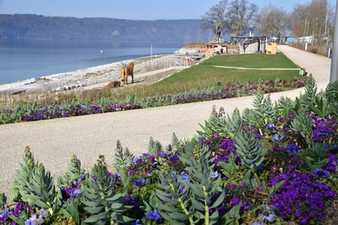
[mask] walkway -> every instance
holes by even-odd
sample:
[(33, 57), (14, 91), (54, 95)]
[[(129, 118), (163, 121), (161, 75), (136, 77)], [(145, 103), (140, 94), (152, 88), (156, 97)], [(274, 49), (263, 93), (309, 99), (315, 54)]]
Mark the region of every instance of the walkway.
[[(103, 153), (110, 163), (114, 153), (115, 144), (118, 139), (133, 152), (138, 153), (146, 152), (150, 135), (164, 144), (170, 143), (172, 132), (176, 132), (178, 137), (192, 137), (199, 128), (199, 124), (208, 118), (213, 105), (225, 107), (226, 112), (231, 113), (236, 107), (242, 109), (251, 105), (253, 97), (237, 98), (180, 105), (131, 111), (103, 114), (35, 122), (12, 124), (0, 126), (0, 192), (8, 192), (11, 183), (15, 175), (15, 169), (17, 169), (22, 158), (25, 146), (29, 145), (34, 153), (36, 158), (44, 164), (54, 174), (62, 174), (65, 170), (71, 155), (76, 154), (87, 168), (94, 164), (98, 155)], [(320, 88), (324, 88), (328, 82), (330, 59), (289, 47), (284, 46), (280, 49), (292, 60), (297, 64), (313, 74), (318, 83)], [(282, 96), (294, 97), (299, 95), (301, 89), (271, 94), (272, 99), (277, 99)]]

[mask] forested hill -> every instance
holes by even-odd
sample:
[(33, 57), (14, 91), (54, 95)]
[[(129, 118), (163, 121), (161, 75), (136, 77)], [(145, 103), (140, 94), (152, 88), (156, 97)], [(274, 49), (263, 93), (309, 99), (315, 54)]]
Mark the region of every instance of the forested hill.
[(158, 20), (150, 21), (103, 18), (83, 18), (61, 17), (50, 17), (35, 15), (8, 15), (0, 14), (0, 45), (48, 45), (91, 46), (96, 46), (100, 45), (105, 46), (124, 47), (128, 46), (131, 47), (148, 46), (152, 43), (155, 47), (176, 47), (186, 43), (207, 40), (210, 34), (202, 29), (200, 20)]

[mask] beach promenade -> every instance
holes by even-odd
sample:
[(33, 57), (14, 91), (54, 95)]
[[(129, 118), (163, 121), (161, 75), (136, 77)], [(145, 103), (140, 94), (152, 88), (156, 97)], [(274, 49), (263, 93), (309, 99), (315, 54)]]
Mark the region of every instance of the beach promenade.
[[(253, 96), (188, 104), (121, 112), (101, 114), (61, 119), (4, 125), (0, 127), (0, 192), (8, 192), (11, 183), (15, 175), (15, 168), (18, 168), (26, 146), (30, 146), (37, 160), (41, 161), (54, 174), (63, 174), (72, 154), (76, 154), (83, 162), (85, 167), (90, 167), (95, 163), (99, 154), (104, 154), (110, 164), (113, 157), (116, 141), (119, 140), (134, 153), (146, 152), (150, 135), (164, 144), (170, 143), (172, 132), (175, 132), (179, 138), (188, 138), (194, 136), (201, 123), (208, 118), (213, 106), (224, 107), (226, 112), (230, 113), (236, 108), (243, 109), (251, 106)], [(311, 73), (317, 82), (319, 89), (325, 88), (329, 81), (330, 59), (317, 55), (286, 46), (280, 46), (281, 51), (297, 64)], [(270, 94), (274, 101), (282, 96), (295, 97), (301, 93), (303, 89), (299, 89), (284, 92)]]

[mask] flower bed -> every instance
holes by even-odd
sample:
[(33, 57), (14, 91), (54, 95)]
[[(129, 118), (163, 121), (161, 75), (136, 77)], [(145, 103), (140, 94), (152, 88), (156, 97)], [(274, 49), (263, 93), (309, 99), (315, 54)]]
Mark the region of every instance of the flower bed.
[(85, 115), (121, 111), (152, 107), (168, 105), (188, 103), (202, 101), (221, 99), (255, 94), (256, 92), (268, 93), (286, 90), (286, 89), (299, 88), (304, 86), (304, 77), (296, 80), (286, 80), (255, 82), (249, 82), (245, 84), (237, 83), (230, 83), (223, 86), (219, 86), (203, 90), (189, 91), (180, 94), (148, 97), (139, 99), (134, 96), (130, 96), (127, 103), (116, 103), (109, 99), (100, 99), (95, 103), (81, 102), (83, 103), (73, 102), (67, 104), (55, 105), (23, 104), (17, 107), (3, 110), (0, 111), (0, 124), (10, 123), (24, 121), (34, 121), (51, 119)]
[(139, 156), (135, 156), (117, 144), (113, 171), (101, 155), (91, 171), (85, 171), (81, 166), (81, 162), (74, 156), (66, 173), (56, 181), (41, 163), (35, 161), (30, 150), (26, 150), (24, 159), (13, 184), (12, 203), (8, 204), (4, 195), (0, 199), (0, 223), (7, 225), (22, 224), (147, 224), (184, 224), (195, 225), (224, 224), (228, 225), (245, 224), (254, 225), (277, 224), (337, 224), (337, 207), (338, 175), (337, 171), (338, 137), (338, 83), (331, 84), (323, 94), (316, 94), (314, 82), (309, 81), (304, 95), (295, 101), (285, 98), (274, 104), (268, 99), (259, 94), (254, 101), (254, 109), (246, 110), (241, 114), (237, 109), (231, 116), (224, 115), (223, 111), (214, 112), (209, 120), (204, 123), (196, 137), (188, 141), (179, 141), (174, 135), (172, 143), (164, 149), (159, 142), (150, 140), (148, 152)]

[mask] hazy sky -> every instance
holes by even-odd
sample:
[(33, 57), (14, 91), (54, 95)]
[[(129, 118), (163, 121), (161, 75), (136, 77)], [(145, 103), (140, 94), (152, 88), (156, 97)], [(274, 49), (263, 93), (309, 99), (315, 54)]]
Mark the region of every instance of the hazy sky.
[[(219, 1), (220, 0), (0, 0), (0, 14), (12, 14), (16, 13), (39, 14), (51, 16), (63, 16), (86, 17), (107, 17), (133, 19), (170, 19), (193, 18), (199, 18), (206, 10)], [(260, 6), (272, 5), (283, 8), (288, 10), (293, 8), (295, 5), (310, 1), (308, 0), (250, 0)], [(329, 0), (333, 2), (334, 0)]]

